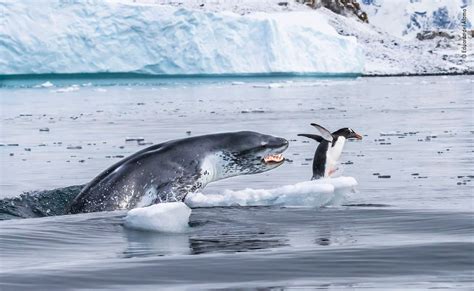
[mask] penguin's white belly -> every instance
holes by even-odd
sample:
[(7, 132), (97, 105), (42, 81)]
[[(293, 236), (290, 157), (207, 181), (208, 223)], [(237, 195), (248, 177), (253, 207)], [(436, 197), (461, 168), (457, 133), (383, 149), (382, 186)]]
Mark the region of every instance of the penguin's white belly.
[(334, 146), (330, 146), (327, 151), (326, 160), (324, 177), (330, 177), (336, 170), (337, 163), (340, 157), (346, 140), (343, 136), (339, 136)]

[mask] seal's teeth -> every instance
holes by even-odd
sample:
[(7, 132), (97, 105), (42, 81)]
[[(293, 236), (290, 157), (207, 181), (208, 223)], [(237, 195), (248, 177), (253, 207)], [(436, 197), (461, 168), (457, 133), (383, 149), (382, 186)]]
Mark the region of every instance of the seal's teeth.
[(282, 154), (275, 154), (273, 155), (269, 155), (265, 156), (263, 160), (267, 163), (276, 162), (276, 163), (280, 162), (284, 160), (284, 158)]

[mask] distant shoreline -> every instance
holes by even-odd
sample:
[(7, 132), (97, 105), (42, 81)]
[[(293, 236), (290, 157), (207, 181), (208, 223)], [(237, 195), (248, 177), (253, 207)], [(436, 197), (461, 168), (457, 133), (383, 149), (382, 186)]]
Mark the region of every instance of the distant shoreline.
[(201, 79), (212, 78), (221, 79), (244, 78), (256, 78), (256, 79), (277, 77), (282, 78), (345, 78), (368, 77), (389, 77), (444, 76), (474, 75), (474, 71), (470, 71), (468, 72), (448, 72), (426, 73), (397, 73), (391, 74), (351, 73), (284, 73), (230, 74), (214, 74), (182, 75), (161, 75), (137, 73), (129, 72), (131, 73), (101, 73), (74, 73), (58, 74), (54, 73), (50, 74), (24, 74), (0, 75), (0, 81), (17, 80), (55, 80), (90, 79)]
[(409, 73), (389, 74), (362, 74), (361, 77), (413, 77), (434, 76), (453, 76), (470, 75), (474, 75), (474, 71), (470, 71), (468, 72), (450, 72), (430, 73), (423, 74), (415, 73)]

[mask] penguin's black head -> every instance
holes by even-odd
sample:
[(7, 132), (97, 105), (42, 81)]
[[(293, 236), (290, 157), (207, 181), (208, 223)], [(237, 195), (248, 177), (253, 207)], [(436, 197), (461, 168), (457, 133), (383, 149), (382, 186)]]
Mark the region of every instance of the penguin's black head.
[(332, 133), (333, 136), (342, 136), (346, 138), (347, 139), (356, 139), (361, 140), (362, 138), (362, 136), (355, 132), (353, 129), (349, 128), (342, 128)]

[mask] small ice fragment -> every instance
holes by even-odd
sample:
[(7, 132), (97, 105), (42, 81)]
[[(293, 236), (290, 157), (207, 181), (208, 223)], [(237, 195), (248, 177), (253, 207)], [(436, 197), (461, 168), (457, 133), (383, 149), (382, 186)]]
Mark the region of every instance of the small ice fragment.
[(380, 132), (380, 136), (402, 136), (406, 135), (405, 133), (395, 132), (391, 131), (393, 132)]
[(35, 88), (47, 88), (54, 87), (54, 84), (48, 81), (45, 82), (39, 85), (35, 86)]
[(142, 137), (126, 137), (125, 140), (127, 142), (134, 141), (141, 142), (139, 141), (143, 141), (146, 139)]
[(67, 146), (67, 149), (82, 149), (82, 146)]
[(147, 231), (166, 232), (181, 233), (189, 229), (189, 218), (191, 214), (191, 210), (187, 205), (182, 202), (171, 202), (169, 203), (165, 203), (155, 204), (147, 207), (131, 209), (125, 218), (124, 226), (128, 228)]
[(71, 86), (64, 88), (59, 89), (54, 92), (58, 93), (63, 93), (77, 91), (79, 90), (79, 86), (77, 85), (71, 85)]
[(137, 144), (141, 146), (146, 145), (151, 145), (154, 143), (152, 142), (138, 141)]

